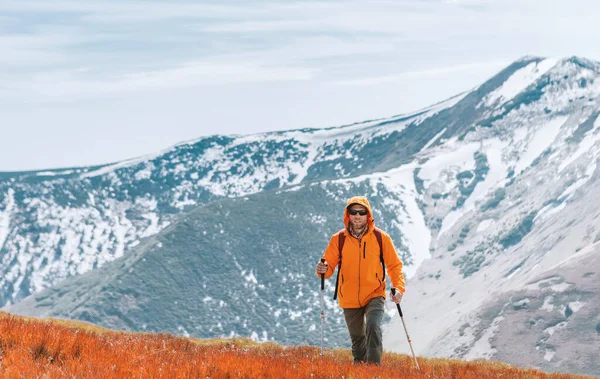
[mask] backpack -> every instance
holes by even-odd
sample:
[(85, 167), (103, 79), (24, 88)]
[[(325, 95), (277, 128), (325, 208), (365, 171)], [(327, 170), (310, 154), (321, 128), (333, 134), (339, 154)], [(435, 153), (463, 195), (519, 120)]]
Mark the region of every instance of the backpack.
[[(345, 230), (341, 230), (338, 234), (339, 259), (338, 270), (336, 280), (335, 290), (333, 300), (337, 299), (339, 280), (342, 262), (342, 251), (345, 240)], [(383, 255), (383, 250), (382, 235), (380, 230), (374, 227), (374, 233), (376, 237), (379, 246), (380, 252), (380, 261), (382, 265), (383, 269), (383, 282), (385, 282), (385, 267)]]

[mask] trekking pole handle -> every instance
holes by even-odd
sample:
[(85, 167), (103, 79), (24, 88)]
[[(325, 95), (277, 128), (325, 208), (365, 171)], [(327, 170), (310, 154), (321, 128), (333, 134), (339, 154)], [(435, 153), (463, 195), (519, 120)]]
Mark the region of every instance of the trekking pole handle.
[[(324, 274), (321, 274), (321, 290), (324, 290), (324, 283), (325, 277), (324, 279)], [(325, 264), (325, 262), (326, 262), (324, 258), (321, 258), (321, 263)]]
[[(396, 304), (400, 317), (403, 317), (403, 314), (401, 310), (400, 304)], [(392, 287), (391, 290), (392, 295), (395, 295), (396, 292), (396, 288)]]

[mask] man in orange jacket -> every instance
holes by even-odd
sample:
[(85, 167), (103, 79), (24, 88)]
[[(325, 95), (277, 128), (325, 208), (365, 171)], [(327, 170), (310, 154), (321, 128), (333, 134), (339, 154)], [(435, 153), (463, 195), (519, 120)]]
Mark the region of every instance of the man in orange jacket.
[[(402, 271), (402, 263), (395, 250), (392, 239), (387, 233), (380, 231), (382, 247), (381, 253), (375, 230), (371, 207), (366, 197), (357, 195), (349, 200), (344, 211), (344, 219), (345, 229), (332, 236), (323, 256), (325, 263), (318, 262), (316, 272), (320, 278), (323, 273), (326, 279), (331, 277), (341, 260), (341, 266), (338, 273), (338, 283), (337, 294), (339, 305), (343, 310), (345, 319), (352, 342), (352, 352), (355, 362), (367, 362), (380, 364), (383, 350), (381, 324), (384, 313), (384, 301), (386, 297), (385, 284), (385, 265), (392, 284), (397, 290), (391, 299), (398, 305), (406, 288)], [(344, 233), (341, 257), (339, 246), (340, 238), (339, 233)]]

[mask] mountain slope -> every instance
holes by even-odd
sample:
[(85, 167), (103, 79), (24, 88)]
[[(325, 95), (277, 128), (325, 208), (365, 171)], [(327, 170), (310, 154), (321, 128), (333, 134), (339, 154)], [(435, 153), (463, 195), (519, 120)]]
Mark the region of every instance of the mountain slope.
[[(370, 173), (390, 154), (394, 154), (393, 146), (414, 132), (422, 121), (459, 101), (458, 97), (415, 114), (337, 128), (270, 133), (239, 137), (214, 136), (181, 144), (158, 154), (105, 166), (36, 172), (0, 174), (0, 252), (2, 259), (0, 266), (0, 306), (13, 303), (31, 294), (56, 284), (67, 277), (84, 273), (122, 256), (143, 238), (157, 233), (173, 222), (180, 214), (201, 204), (225, 197), (233, 197), (310, 181), (353, 176)], [(412, 149), (417, 149), (426, 142), (416, 141)]]
[[(600, 244), (595, 244), (577, 252), (574, 257), (537, 277), (520, 289), (503, 294), (502, 298), (493, 300), (493, 306), (506, 304), (501, 316), (490, 307), (482, 309), (482, 313), (499, 318), (494, 325), (495, 331), (488, 334), (489, 343), (497, 349), (490, 359), (533, 365), (550, 371), (577, 372), (586, 372), (597, 376), (600, 371), (598, 356), (600, 349)], [(483, 322), (478, 327), (482, 327), (487, 323)]]
[[(389, 192), (383, 188), (384, 179), (367, 178), (356, 182), (348, 180), (301, 185), (287, 191), (269, 191), (233, 199), (224, 199), (196, 208), (157, 235), (144, 240), (132, 253), (87, 274), (67, 279), (53, 288), (43, 291), (7, 308), (11, 312), (47, 317), (63, 317), (82, 320), (117, 329), (153, 331), (168, 331), (173, 333), (206, 337), (229, 336), (246, 336), (264, 340), (275, 340), (284, 344), (315, 344), (320, 338), (319, 279), (314, 272), (314, 266), (330, 237), (343, 226), (341, 204), (353, 193), (360, 193), (379, 188), (380, 194), (371, 198), (378, 225), (387, 229), (397, 242), (404, 240), (399, 228), (392, 226), (403, 207), (410, 208), (401, 198), (402, 193)], [(334, 281), (327, 280), (327, 346), (347, 346), (346, 326), (341, 322), (341, 311), (332, 300)], [(393, 200), (395, 213), (390, 208)], [(406, 215), (406, 220), (417, 222)]]
[[(594, 361), (579, 359), (568, 364), (571, 354), (553, 356), (558, 349), (550, 346), (547, 355), (542, 345), (528, 345), (536, 354), (524, 354), (522, 348), (513, 354), (514, 344), (488, 344), (488, 340), (503, 340), (499, 332), (507, 319), (503, 312), (509, 293), (519, 290), (529, 283), (550, 274), (549, 269), (583, 249), (592, 249), (600, 233), (600, 205), (596, 197), (599, 175), (597, 165), (600, 154), (600, 121), (598, 117), (598, 65), (581, 66), (578, 60), (562, 61), (516, 97), (537, 100), (515, 107), (510, 100), (501, 107), (512, 109), (493, 123), (488, 137), (477, 142), (477, 151), (488, 158), (489, 168), (480, 171), (482, 180), (460, 206), (447, 214), (434, 241), (433, 259), (422, 265), (410, 285), (413, 291), (406, 299), (406, 308), (410, 310), (413, 339), (424, 341), (416, 349), (424, 354), (478, 358), (506, 359), (513, 363), (527, 361), (550, 370), (565, 368), (599, 376), (600, 368)], [(437, 207), (448, 202), (439, 173), (429, 182), (425, 181), (424, 188), (435, 188), (438, 194), (429, 201)], [(576, 351), (598, 351), (598, 336), (591, 321), (586, 328), (592, 338), (578, 339)], [(443, 161), (445, 156), (458, 153), (457, 149), (440, 150), (430, 152), (434, 160)], [(401, 336), (396, 334), (386, 346), (401, 350)], [(543, 331), (533, 329), (530, 337), (535, 341), (543, 340)], [(591, 301), (582, 307), (592, 315), (599, 310)], [(485, 309), (494, 309), (496, 318), (484, 317)], [(563, 334), (560, 342), (567, 344), (573, 338)], [(583, 285), (587, 279), (582, 277), (574, 281), (574, 285)], [(394, 322), (389, 329), (396, 330), (401, 326)], [(573, 294), (570, 301), (577, 302), (579, 295)], [(445, 309), (441, 314), (430, 309)], [(469, 177), (477, 178), (477, 169)], [(536, 93), (542, 85), (545, 90)]]

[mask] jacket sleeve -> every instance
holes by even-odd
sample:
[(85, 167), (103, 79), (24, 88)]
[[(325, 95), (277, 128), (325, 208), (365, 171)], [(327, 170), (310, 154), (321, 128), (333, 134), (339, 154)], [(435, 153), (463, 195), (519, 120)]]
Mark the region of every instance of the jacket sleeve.
[(384, 260), (386, 267), (388, 276), (390, 279), (393, 287), (395, 287), (399, 292), (404, 293), (405, 291), (405, 282), (402, 270), (403, 264), (398, 255), (395, 249), (394, 245), (390, 236), (384, 233), (383, 244), (383, 250)]
[[(322, 257), (323, 259), (324, 257), (328, 265), (328, 269), (325, 274), (325, 278), (328, 278), (332, 276), (339, 262), (338, 234), (337, 233), (332, 236), (326, 249)], [(317, 273), (315, 268), (315, 272), (318, 277), (321, 275)]]

